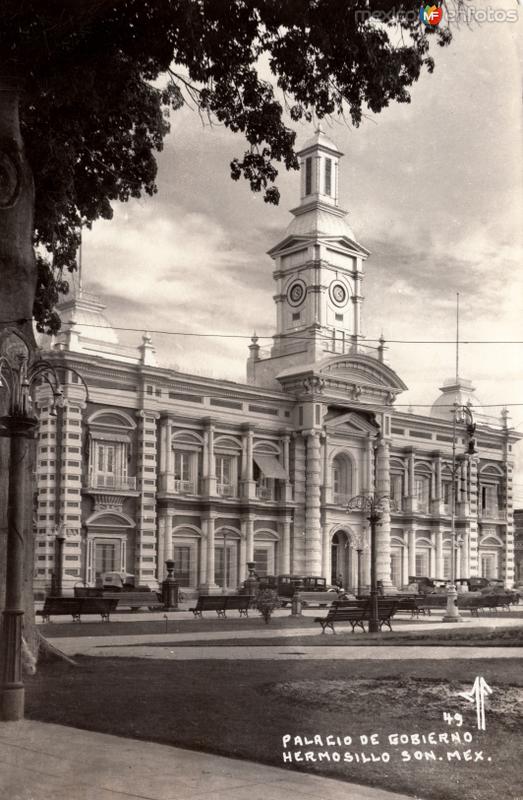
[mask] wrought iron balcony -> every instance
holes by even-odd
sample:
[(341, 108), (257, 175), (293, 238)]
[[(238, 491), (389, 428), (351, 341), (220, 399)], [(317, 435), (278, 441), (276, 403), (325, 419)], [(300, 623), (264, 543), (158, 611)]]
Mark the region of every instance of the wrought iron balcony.
[(97, 474), (95, 473), (88, 476), (88, 488), (106, 490), (108, 489), (118, 491), (136, 491), (136, 477), (132, 477), (113, 474)]

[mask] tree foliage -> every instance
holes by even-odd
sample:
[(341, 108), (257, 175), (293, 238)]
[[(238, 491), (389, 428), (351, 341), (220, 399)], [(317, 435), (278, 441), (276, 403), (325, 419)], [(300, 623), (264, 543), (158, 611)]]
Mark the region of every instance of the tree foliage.
[[(392, 101), (409, 102), (409, 89), (424, 68), (432, 71), (434, 64), (428, 50), (432, 40), (444, 46), (451, 40), (448, 27), (430, 28), (419, 22), (411, 4), (386, 0), (166, 0), (4, 0), (0, 9), (0, 69), (23, 77), (25, 90), (20, 114), (23, 134), (36, 185), (35, 232), (40, 277), (34, 312), (40, 330), (57, 331), (60, 321), (53, 309), (62, 291), (67, 291), (67, 270), (74, 270), (81, 229), (99, 218), (111, 218), (113, 202), (156, 192), (156, 156), (169, 129), (169, 113), (185, 102), (197, 104), (199, 111), (245, 137), (248, 148), (230, 164), (232, 179), (246, 178), (252, 190), (262, 192), (266, 202), (278, 203), (277, 164), (297, 169), (292, 121), (345, 113), (353, 125), (359, 125), (367, 109), (376, 114)], [(271, 83), (262, 77), (267, 65), (273, 76)]]

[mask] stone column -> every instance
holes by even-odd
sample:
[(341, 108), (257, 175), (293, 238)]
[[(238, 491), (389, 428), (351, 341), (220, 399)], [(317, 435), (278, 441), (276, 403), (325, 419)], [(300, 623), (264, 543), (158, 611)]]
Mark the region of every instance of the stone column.
[(369, 435), (366, 441), (365, 451), (366, 453), (366, 468), (365, 485), (361, 486), (361, 491), (365, 491), (370, 493), (373, 492), (374, 486), (374, 439)]
[(408, 454), (407, 479), (407, 494), (405, 506), (405, 511), (417, 511), (415, 497), (415, 453), (414, 448), (411, 448)]
[(307, 573), (313, 575), (321, 575), (322, 560), (321, 537), (320, 492), (320, 437), (318, 431), (307, 431), (306, 487), (305, 524), (305, 561)]
[[(173, 559), (173, 547), (172, 524), (172, 516), (174, 512), (170, 508), (169, 510), (171, 513), (166, 516), (165, 523), (164, 554), (164, 561), (166, 560)], [(164, 563), (162, 567), (165, 567)]]
[(409, 582), (408, 577), (409, 579), (409, 569), (408, 548), (405, 546), (403, 546), (401, 551), (402, 557), (402, 582), (403, 586), (407, 586)]
[(470, 576), (469, 546), (470, 534), (468, 529), (462, 532), (463, 543), (461, 549), (461, 574), (456, 577), (465, 577)]
[(250, 424), (243, 427), (242, 446), (242, 488), (241, 495), (245, 498), (255, 498), (255, 484), (253, 480), (253, 428)]
[(326, 505), (332, 503), (332, 495), (331, 472), (329, 465), (328, 440), (327, 435), (324, 433), (323, 442), (323, 504)]
[(305, 518), (306, 496), (306, 472), (305, 443), (302, 434), (296, 434), (294, 441), (294, 475), (295, 509), (293, 523), (293, 541), (291, 571), (300, 574), (306, 570), (305, 556)]
[(246, 548), (246, 562), (254, 561), (254, 517), (250, 516), (246, 516), (243, 521), (245, 526)]
[(321, 574), (330, 584), (331, 578), (331, 547), (330, 524), (325, 522), (322, 527), (322, 569)]
[(288, 476), (284, 483), (284, 492), (283, 497), (286, 502), (292, 502), (292, 486), (290, 478), (290, 434), (282, 434), (282, 444), (283, 466)]
[(390, 458), (388, 441), (380, 437), (376, 451), (376, 497), (381, 498), (386, 498), (382, 503), (385, 509), (381, 516), (381, 521), (377, 524), (376, 533), (377, 560), (376, 565), (376, 579), (382, 581), (385, 587), (392, 586), (391, 577), (390, 522)]
[(468, 552), (470, 576), (475, 576), (479, 575), (479, 553), (478, 530), (478, 521), (479, 499), (478, 494), (479, 490), (478, 471), (478, 458), (470, 458), (470, 512), (469, 529)]
[(202, 535), (200, 540), (199, 553), (199, 583), (200, 589), (207, 584), (207, 531), (205, 523), (202, 520)]
[(246, 564), (247, 560), (247, 547), (246, 538), (243, 529), (243, 523), (242, 526), (242, 531), (239, 543), (239, 582), (243, 582), (247, 576), (247, 569)]
[(279, 572), (283, 574), (290, 573), (291, 569), (290, 560), (291, 542), (290, 538), (291, 518), (285, 518), (282, 524), (283, 532), (281, 546), (281, 555)]
[(435, 577), (441, 579), (443, 578), (443, 532), (440, 528), (436, 532), (436, 568)]
[(202, 593), (213, 594), (217, 593), (219, 589), (215, 582), (215, 546), (214, 523), (214, 516), (210, 515), (202, 520), (202, 526), (206, 535), (206, 578), (204, 586), (202, 588)]
[(207, 419), (204, 441), (204, 493), (210, 495), (216, 495), (215, 459), (214, 454), (214, 425), (212, 419)]
[(416, 532), (414, 528), (408, 530), (408, 565), (409, 576), (413, 576), (416, 575)]
[(164, 516), (160, 516), (158, 519), (158, 542), (157, 549), (158, 555), (157, 572), (157, 576), (159, 583), (163, 580), (165, 568), (165, 550), (166, 530), (168, 519)]

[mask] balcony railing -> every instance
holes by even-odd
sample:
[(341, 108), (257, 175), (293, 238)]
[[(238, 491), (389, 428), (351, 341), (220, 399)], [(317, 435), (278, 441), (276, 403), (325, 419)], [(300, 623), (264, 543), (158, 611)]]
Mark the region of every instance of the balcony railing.
[(481, 516), (485, 518), (496, 519), (503, 519), (505, 516), (505, 511), (497, 507), (487, 507), (489, 506), (481, 508)]
[(197, 485), (195, 481), (187, 481), (174, 479), (174, 492), (181, 494), (197, 494)]
[(351, 495), (343, 493), (333, 493), (333, 504), (338, 505), (346, 506), (350, 499), (351, 499)]
[(264, 486), (256, 485), (256, 498), (264, 500), (275, 500), (275, 492), (273, 488)]
[(236, 486), (229, 484), (217, 483), (216, 489), (218, 495), (226, 497), (234, 497), (238, 496), (238, 491)]
[(88, 484), (89, 488), (98, 489), (106, 489), (122, 491), (136, 491), (136, 477), (123, 476), (110, 474), (91, 474), (88, 479)]

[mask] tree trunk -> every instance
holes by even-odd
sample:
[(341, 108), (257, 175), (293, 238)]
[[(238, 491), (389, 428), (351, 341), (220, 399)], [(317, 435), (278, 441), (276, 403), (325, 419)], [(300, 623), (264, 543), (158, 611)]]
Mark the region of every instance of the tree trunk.
[[(37, 282), (37, 272), (33, 246), (34, 220), (34, 187), (31, 170), (24, 153), (18, 115), (20, 84), (16, 79), (0, 74), (0, 356), (9, 354), (9, 346), (13, 332), (21, 332), (29, 347), (31, 360), (35, 347), (31, 321)], [(34, 623), (33, 588), (34, 554), (33, 513), (35, 442), (26, 438), (27, 451), (24, 459), (25, 483), (23, 539), (24, 543), (24, 637), (33, 651), (37, 651), (38, 636)], [(5, 607), (8, 493), (10, 466), (10, 439), (0, 437), (0, 611)], [(4, 385), (0, 390), (0, 415), (9, 414), (9, 398)]]

